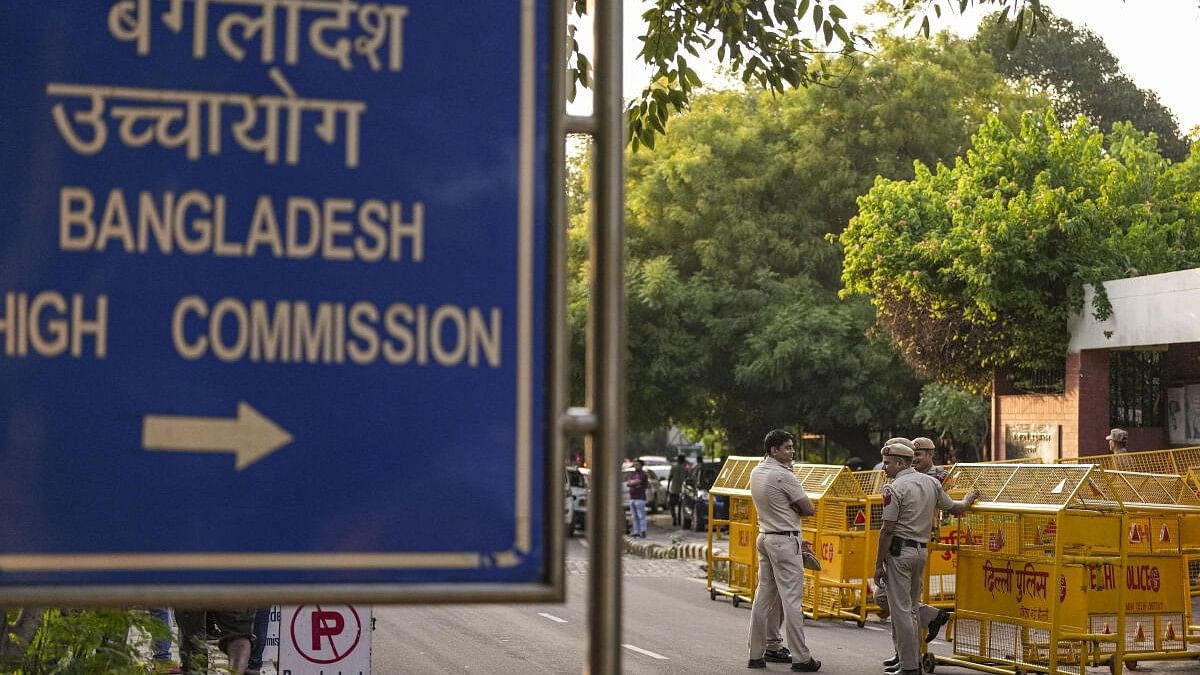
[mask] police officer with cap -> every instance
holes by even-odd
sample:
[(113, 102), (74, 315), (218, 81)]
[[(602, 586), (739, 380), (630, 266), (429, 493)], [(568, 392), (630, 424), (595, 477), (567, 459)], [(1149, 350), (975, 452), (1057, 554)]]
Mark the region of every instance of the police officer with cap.
[(940, 508), (957, 516), (965, 512), (978, 496), (974, 490), (961, 501), (954, 501), (943, 491), (940, 482), (935, 478), (912, 469), (914, 452), (911, 444), (892, 442), (881, 449), (885, 472), (892, 482), (883, 489), (883, 524), (880, 532), (876, 564), (875, 581), (877, 585), (887, 584), (894, 647), (899, 657), (899, 673), (903, 675), (920, 675), (921, 671), (918, 619), (918, 609), (935, 511)]
[(1109, 451), (1114, 454), (1126, 452), (1126, 446), (1128, 439), (1128, 432), (1123, 429), (1117, 428), (1112, 428), (1106, 438), (1108, 445)]

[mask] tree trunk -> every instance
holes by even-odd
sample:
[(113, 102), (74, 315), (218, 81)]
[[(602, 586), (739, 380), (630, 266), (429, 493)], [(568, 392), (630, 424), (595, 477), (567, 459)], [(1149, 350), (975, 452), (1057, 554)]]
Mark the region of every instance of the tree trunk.
[(41, 626), (45, 615), (45, 608), (22, 608), (11, 626), (7, 622), (7, 610), (5, 610), (5, 627), (4, 640), (0, 642), (0, 661), (5, 662), (13, 660), (18, 660), (22, 657), (30, 642)]

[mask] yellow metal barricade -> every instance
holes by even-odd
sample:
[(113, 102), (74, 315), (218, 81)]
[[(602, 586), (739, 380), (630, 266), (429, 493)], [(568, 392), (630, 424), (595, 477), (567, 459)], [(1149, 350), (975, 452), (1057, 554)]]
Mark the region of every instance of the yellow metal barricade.
[[(707, 586), (711, 599), (728, 595), (736, 608), (742, 601), (752, 602), (757, 582), (757, 518), (749, 488), (750, 472), (762, 461), (762, 457), (731, 456), (726, 459), (709, 493), (708, 544)], [(714, 555), (714, 540), (721, 527), (727, 525), (729, 529), (728, 552), (723, 556)], [(715, 495), (724, 496), (728, 502), (728, 519), (715, 518)], [(718, 581), (715, 576), (718, 562), (727, 570), (725, 582)]]
[(1200, 446), (1187, 447), (1109, 454), (1091, 455), (1060, 459), (1058, 463), (1069, 464), (1093, 464), (1107, 470), (1119, 470), (1151, 473), (1184, 475), (1192, 468), (1200, 467)]
[(815, 515), (803, 520), (804, 538), (809, 541), (822, 564), (820, 572), (806, 570), (806, 582), (803, 601), (806, 618), (815, 619), (855, 620), (860, 627), (864, 625), (867, 614), (866, 599), (869, 593), (868, 576), (863, 574), (864, 566), (869, 563), (873, 570), (873, 560), (868, 561), (866, 498), (855, 473), (840, 465), (795, 464), (793, 470), (815, 507)]
[[(935, 540), (930, 546), (922, 601), (929, 606), (952, 610), (957, 582), (956, 561), (957, 540), (959, 535), (957, 520), (943, 513), (942, 519), (938, 525)], [(866, 566), (863, 573), (869, 578), (873, 576), (878, 542), (878, 533), (882, 526), (882, 488), (891, 481), (882, 470), (854, 472), (855, 477), (864, 491), (868, 506), (866, 513), (866, 525), (868, 530)], [(889, 612), (881, 609), (875, 601), (872, 591), (864, 610), (887, 618)], [(1016, 464), (1018, 460), (1000, 460), (989, 464)], [(949, 490), (954, 482), (948, 476), (943, 488)], [(1041, 463), (1040, 458), (1029, 458), (1025, 463)], [(951, 471), (954, 465), (943, 465), (943, 469)]]
[(1184, 580), (1189, 539), (1199, 527), (1200, 501), (1179, 476), (1110, 471), (1091, 465), (958, 464), (947, 481), (955, 499), (976, 488), (981, 500), (959, 521), (954, 657), (925, 657), (929, 671), (936, 662), (1001, 673), (1000, 666), (1023, 672), (1082, 673), (1087, 666), (1107, 664), (1119, 674), (1125, 661), (1195, 657), (1187, 648), (1191, 606)]
[[(941, 513), (941, 519), (937, 526), (936, 535), (931, 545), (926, 570), (927, 576), (923, 591), (923, 602), (928, 605), (944, 609), (952, 609), (955, 604), (955, 592), (957, 581), (957, 562), (956, 558), (958, 531), (957, 519), (946, 513)], [(984, 462), (988, 464), (1042, 464), (1041, 458), (1025, 458), (1016, 460), (999, 460)], [(953, 486), (952, 480), (948, 476), (943, 486), (947, 491)], [(951, 471), (954, 465), (943, 465), (942, 470)]]
[[(1093, 464), (1109, 470), (1120, 470), (1167, 474), (1176, 474), (1184, 477), (1193, 489), (1200, 495), (1200, 446), (1187, 447), (1120, 453), (1093, 455), (1061, 459), (1060, 463)], [(1189, 570), (1188, 578), (1190, 591), (1193, 598), (1200, 597), (1200, 554), (1187, 555)]]

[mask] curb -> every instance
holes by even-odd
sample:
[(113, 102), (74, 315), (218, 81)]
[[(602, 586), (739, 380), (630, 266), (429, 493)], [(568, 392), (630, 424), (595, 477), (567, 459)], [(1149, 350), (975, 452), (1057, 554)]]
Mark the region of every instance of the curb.
[(643, 541), (626, 535), (623, 539), (623, 546), (624, 552), (646, 559), (680, 559), (708, 561), (708, 545), (700, 543), (685, 543), (665, 545)]

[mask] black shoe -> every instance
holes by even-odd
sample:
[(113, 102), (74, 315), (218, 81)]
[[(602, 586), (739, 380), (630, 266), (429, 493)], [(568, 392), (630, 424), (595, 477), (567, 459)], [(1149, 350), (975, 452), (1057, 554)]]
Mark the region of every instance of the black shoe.
[(884, 672), (885, 675), (899, 675), (902, 670), (898, 662), (896, 665), (892, 666), (885, 667)]
[(927, 643), (936, 639), (943, 626), (948, 622), (950, 615), (946, 610), (939, 610), (937, 616), (927, 625), (927, 635), (925, 639)]
[(749, 659), (747, 666), (747, 668), (752, 669), (764, 669), (767, 667), (764, 659), (761, 658), (757, 659)]
[(883, 662), (883, 666), (887, 669), (893, 669), (899, 665), (899, 659), (898, 655), (894, 655), (893, 657), (888, 659)]
[(776, 650), (767, 649), (764, 654), (764, 660), (769, 662), (780, 663), (791, 663), (792, 659), (791, 654), (787, 647), (781, 647)]
[(797, 672), (815, 672), (819, 670), (821, 666), (821, 662), (810, 657), (809, 661), (805, 663), (793, 663), (790, 670)]

